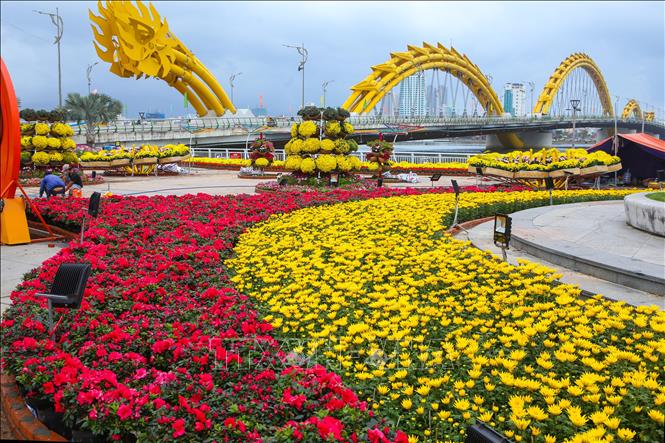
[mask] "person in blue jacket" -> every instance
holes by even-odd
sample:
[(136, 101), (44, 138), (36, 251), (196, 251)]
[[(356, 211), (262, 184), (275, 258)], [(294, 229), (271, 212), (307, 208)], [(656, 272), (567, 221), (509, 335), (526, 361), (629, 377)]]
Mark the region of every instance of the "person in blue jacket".
[(65, 193), (65, 184), (63, 180), (59, 177), (53, 174), (49, 168), (46, 172), (44, 177), (41, 182), (39, 197), (41, 198), (45, 192), (48, 199), (53, 195), (62, 194), (64, 197)]

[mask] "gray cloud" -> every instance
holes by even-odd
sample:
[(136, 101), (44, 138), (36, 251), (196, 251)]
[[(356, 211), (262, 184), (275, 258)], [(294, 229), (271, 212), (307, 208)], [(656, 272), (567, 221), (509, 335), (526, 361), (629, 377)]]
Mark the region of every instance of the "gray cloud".
[[(299, 55), (281, 44), (304, 43), (310, 54), (306, 69), (306, 101), (318, 103), (323, 80), (335, 80), (328, 87), (328, 103), (341, 104), (349, 95), (351, 86), (370, 73), (369, 67), (387, 60), (390, 52), (405, 50), (407, 44), (421, 45), (423, 41), (452, 45), (493, 77), (495, 88), (508, 81), (535, 81), (537, 94), (559, 62), (573, 52), (587, 52), (601, 68), (612, 95), (621, 95), (620, 106), (631, 97), (653, 106), (664, 108), (665, 6), (663, 2), (400, 2), (155, 2), (156, 9), (167, 19), (172, 30), (217, 77), (228, 92), (228, 77), (234, 72), (244, 72), (235, 81), (234, 95), (237, 107), (255, 107), (261, 97), (272, 114), (294, 112), (300, 104), (300, 75), (297, 70)], [(2, 1), (0, 8), (2, 19), (0, 43), (3, 57), (13, 77), (15, 88), (25, 107), (50, 108), (57, 104), (57, 72), (54, 28), (48, 18), (34, 13), (34, 9), (53, 10), (58, 6), (65, 23), (62, 51), (63, 67), (63, 92), (87, 92), (86, 65), (98, 60), (93, 47), (88, 8), (96, 12), (96, 2), (22, 2)], [(93, 70), (93, 87), (126, 103), (129, 116), (136, 116), (139, 111), (159, 110), (174, 116), (185, 113), (182, 97), (163, 82), (153, 79), (122, 79), (108, 72), (108, 65), (101, 62)]]

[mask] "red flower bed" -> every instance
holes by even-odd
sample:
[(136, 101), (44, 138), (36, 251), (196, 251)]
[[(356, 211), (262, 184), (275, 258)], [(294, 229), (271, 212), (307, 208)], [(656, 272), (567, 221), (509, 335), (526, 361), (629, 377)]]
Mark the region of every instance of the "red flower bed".
[[(224, 263), (242, 230), (276, 212), (284, 212), (307, 206), (359, 199), (430, 192), (451, 192), (441, 188), (423, 190), (378, 188), (372, 191), (338, 190), (326, 193), (295, 193), (287, 195), (225, 196), (115, 197), (103, 199), (101, 216), (91, 221), (83, 245), (75, 241), (28, 275), (12, 296), (13, 303), (0, 324), (3, 369), (14, 376), (34, 406), (53, 407), (61, 415), (68, 429), (83, 429), (110, 440), (166, 441), (171, 439), (218, 441), (356, 441), (406, 441), (406, 436), (374, 417), (352, 391), (344, 387), (339, 376), (296, 355), (285, 355), (270, 333), (271, 326), (260, 319), (250, 300), (232, 288)], [(88, 262), (93, 269), (80, 310), (58, 310), (63, 319), (57, 329), (55, 342), (48, 339), (46, 302), (33, 294), (46, 291), (60, 263)], [(88, 205), (85, 199), (35, 200), (45, 217), (55, 224), (76, 229)]]

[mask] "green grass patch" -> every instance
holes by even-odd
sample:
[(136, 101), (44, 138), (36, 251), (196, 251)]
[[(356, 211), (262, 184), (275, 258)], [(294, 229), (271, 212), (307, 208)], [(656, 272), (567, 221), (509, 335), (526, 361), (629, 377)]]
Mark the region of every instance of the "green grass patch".
[(646, 195), (647, 198), (658, 201), (663, 202), (665, 202), (665, 192), (654, 192), (656, 193), (651, 193)]

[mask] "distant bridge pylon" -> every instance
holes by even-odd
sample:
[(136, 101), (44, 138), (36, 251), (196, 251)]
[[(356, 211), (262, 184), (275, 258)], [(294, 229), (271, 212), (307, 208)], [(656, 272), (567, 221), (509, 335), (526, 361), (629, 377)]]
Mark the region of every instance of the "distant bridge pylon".
[(642, 119), (643, 115), (642, 111), (638, 102), (634, 99), (630, 99), (625, 106), (621, 115), (621, 119), (628, 119), (632, 113), (636, 119)]

